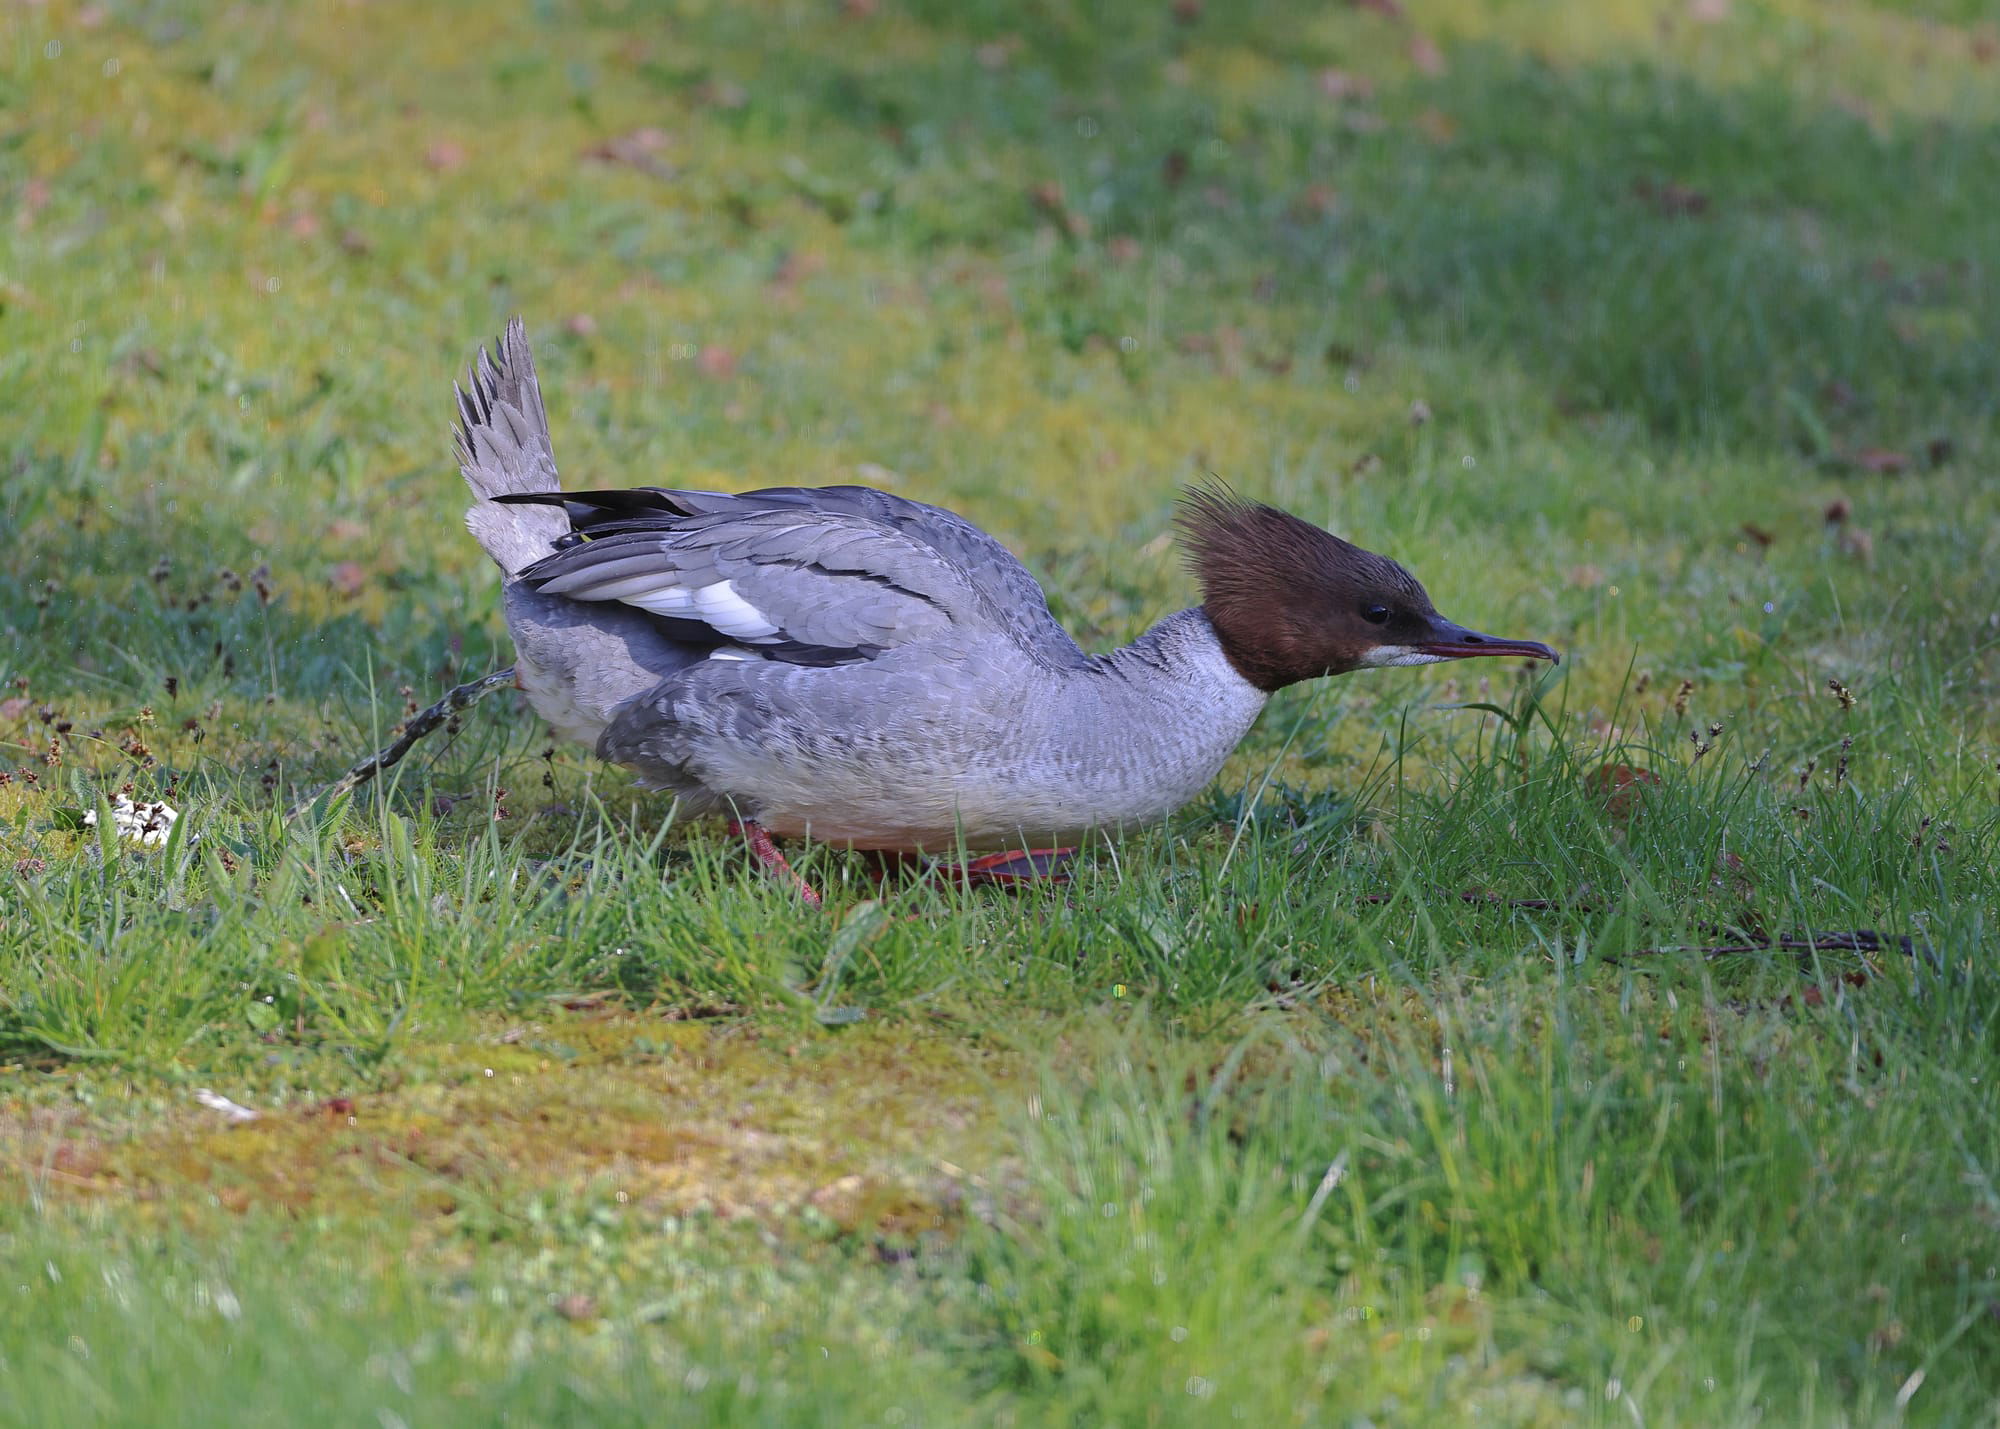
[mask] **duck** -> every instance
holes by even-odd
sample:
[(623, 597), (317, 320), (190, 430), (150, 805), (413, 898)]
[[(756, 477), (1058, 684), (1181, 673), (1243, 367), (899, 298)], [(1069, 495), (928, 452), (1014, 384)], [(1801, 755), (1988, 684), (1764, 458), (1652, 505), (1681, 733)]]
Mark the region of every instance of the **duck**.
[(791, 839), (946, 864), (969, 881), (1010, 883), (1054, 875), (1083, 842), (1156, 823), (1198, 796), (1278, 691), (1302, 682), (1364, 670), (1489, 657), (1560, 661), (1548, 644), (1483, 634), (1444, 618), (1409, 570), (1301, 518), (1212, 482), (1184, 492), (1177, 536), (1202, 598), (1109, 653), (1086, 653), (1054, 617), (1039, 582), (999, 541), (955, 512), (864, 485), (778, 486), (734, 493), (661, 487), (563, 491), (525, 325), (515, 317), (458, 384), (454, 447), (472, 498), (465, 524), (502, 573), (501, 607), (516, 650), (516, 684), (554, 733), (676, 798), (679, 817), (722, 815), (763, 866), (814, 905), (819, 895), (790, 866), (775, 840)]

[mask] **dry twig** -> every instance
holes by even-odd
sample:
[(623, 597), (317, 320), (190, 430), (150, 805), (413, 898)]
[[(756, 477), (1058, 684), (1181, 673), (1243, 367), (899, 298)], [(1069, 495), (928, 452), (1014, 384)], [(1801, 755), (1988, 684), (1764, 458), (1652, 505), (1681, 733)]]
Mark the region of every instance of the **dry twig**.
[(427, 708), (408, 719), (394, 742), (355, 763), (338, 779), (291, 807), (285, 817), (290, 821), (324, 797), (329, 800), (363, 785), (402, 760), (417, 742), (495, 690), (515, 686), (516, 669), (508, 667), (456, 687)]

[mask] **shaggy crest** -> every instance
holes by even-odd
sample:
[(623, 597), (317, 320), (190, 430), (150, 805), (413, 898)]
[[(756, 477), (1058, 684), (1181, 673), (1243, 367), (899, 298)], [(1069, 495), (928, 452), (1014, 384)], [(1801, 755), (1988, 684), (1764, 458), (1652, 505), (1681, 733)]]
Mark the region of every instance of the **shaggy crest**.
[(1319, 676), (1342, 673), (1371, 664), (1372, 651), (1421, 642), (1437, 615), (1422, 585), (1397, 562), (1352, 545), (1311, 523), (1276, 508), (1244, 499), (1219, 484), (1191, 487), (1182, 499), (1176, 520), (1188, 567), (1199, 583), (1205, 611), (1234, 667), (1249, 681), (1267, 692)]

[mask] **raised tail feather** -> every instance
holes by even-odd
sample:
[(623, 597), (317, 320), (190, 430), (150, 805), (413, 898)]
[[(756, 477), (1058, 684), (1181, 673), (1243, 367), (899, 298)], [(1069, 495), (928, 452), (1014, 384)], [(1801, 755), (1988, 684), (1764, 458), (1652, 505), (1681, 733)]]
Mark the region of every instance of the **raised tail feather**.
[(554, 542), (568, 531), (568, 521), (559, 508), (534, 505), (502, 505), (492, 498), (507, 494), (551, 492), (559, 486), (547, 419), (523, 322), (514, 317), (497, 344), (498, 360), (483, 348), (468, 371), (465, 387), (456, 388), (458, 416), (453, 435), (461, 470), (475, 499), (466, 516), (467, 527), (509, 577), (554, 550)]

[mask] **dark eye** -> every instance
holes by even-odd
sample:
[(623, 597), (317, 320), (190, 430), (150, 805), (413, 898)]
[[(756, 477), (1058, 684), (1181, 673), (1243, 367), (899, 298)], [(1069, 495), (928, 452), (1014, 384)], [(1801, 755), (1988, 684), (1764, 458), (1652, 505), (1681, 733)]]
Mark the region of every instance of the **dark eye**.
[(1384, 624), (1390, 615), (1388, 607), (1381, 605), (1372, 605), (1361, 610), (1362, 618), (1372, 624)]

